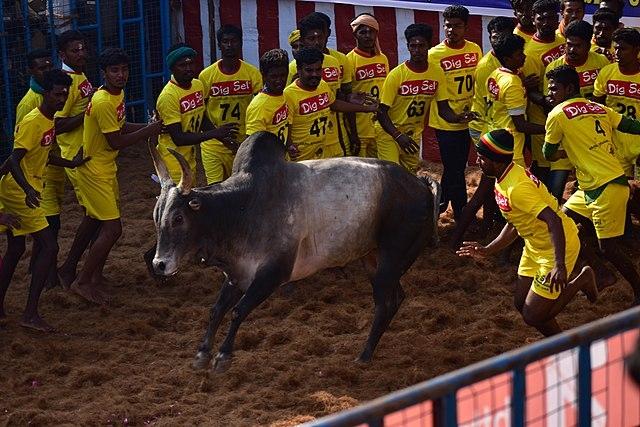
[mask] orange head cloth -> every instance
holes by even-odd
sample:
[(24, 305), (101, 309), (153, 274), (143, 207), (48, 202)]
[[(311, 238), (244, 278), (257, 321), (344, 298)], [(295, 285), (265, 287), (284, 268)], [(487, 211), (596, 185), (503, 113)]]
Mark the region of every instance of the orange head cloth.
[[(374, 29), (379, 32), (379, 24), (377, 20), (372, 16), (368, 14), (361, 14), (353, 20), (350, 25), (354, 33), (360, 25), (364, 25)], [(381, 52), (379, 41), (376, 36), (375, 47), (376, 54), (380, 54)]]

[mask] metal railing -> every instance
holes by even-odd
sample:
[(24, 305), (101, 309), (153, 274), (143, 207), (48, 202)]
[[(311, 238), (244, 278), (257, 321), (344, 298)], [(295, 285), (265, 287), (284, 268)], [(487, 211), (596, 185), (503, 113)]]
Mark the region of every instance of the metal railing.
[[(305, 424), (309, 427), (335, 427), (367, 424), (374, 427), (393, 425), (449, 426), (467, 425), (471, 426), (498, 425), (483, 422), (483, 417), (487, 419), (499, 412), (504, 420), (511, 421), (500, 425), (522, 426), (527, 425), (572, 425), (562, 421), (547, 423), (550, 418), (565, 416), (563, 404), (568, 403), (577, 408), (573, 417), (573, 425), (584, 426), (599, 425), (615, 425), (606, 421), (607, 416), (621, 420), (620, 425), (640, 425), (640, 392), (624, 375), (624, 358), (635, 342), (640, 320), (640, 306), (628, 310), (469, 366), (374, 400), (358, 407)], [(493, 393), (494, 405), (464, 414), (458, 412), (464, 405), (462, 394), (475, 394), (474, 398), (480, 399), (482, 393)], [(599, 373), (605, 375), (604, 386), (597, 389), (592, 388), (594, 377), (592, 355), (602, 360), (602, 351), (596, 352), (594, 347), (605, 350), (606, 363), (598, 362)], [(542, 390), (534, 390), (534, 382), (530, 380), (535, 374), (546, 375)], [(500, 387), (506, 388), (507, 397), (503, 402), (495, 401)], [(536, 372), (544, 369), (544, 358), (549, 358), (554, 367), (545, 373)], [(625, 407), (626, 401), (632, 401), (625, 409), (612, 409), (616, 414), (606, 412), (605, 406)], [(594, 400), (604, 394), (604, 405)], [(540, 402), (544, 408), (532, 410)], [(626, 387), (622, 392), (612, 387)], [(620, 385), (612, 383), (622, 377)], [(472, 389), (481, 382), (487, 384)], [(556, 393), (560, 401), (555, 403)], [(609, 341), (600, 341), (612, 337)]]

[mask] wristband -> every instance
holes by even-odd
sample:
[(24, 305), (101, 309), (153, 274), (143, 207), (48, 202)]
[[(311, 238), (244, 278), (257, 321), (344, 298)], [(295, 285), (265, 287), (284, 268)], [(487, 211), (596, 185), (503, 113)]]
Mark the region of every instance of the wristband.
[(398, 138), (404, 134), (402, 132), (398, 131), (393, 137), (393, 139), (397, 141)]

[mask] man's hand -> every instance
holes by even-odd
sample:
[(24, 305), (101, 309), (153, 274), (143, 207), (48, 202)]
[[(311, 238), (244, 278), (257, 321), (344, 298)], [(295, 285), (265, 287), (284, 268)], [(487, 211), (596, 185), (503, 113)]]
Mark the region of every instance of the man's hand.
[(300, 152), (298, 148), (295, 144), (291, 143), (287, 148), (287, 151), (291, 160), (294, 160), (298, 158), (300, 154)]
[(213, 129), (207, 132), (208, 139), (217, 139), (224, 143), (223, 139), (224, 140), (231, 140), (235, 141), (238, 135), (239, 125), (238, 123), (228, 123)]
[(567, 272), (565, 264), (556, 264), (552, 271), (548, 273), (544, 281), (550, 283), (552, 292), (561, 292), (564, 288), (566, 284), (567, 278)]
[(535, 91), (539, 90), (540, 81), (539, 76), (535, 75), (536, 74), (533, 74), (526, 76), (522, 81), (528, 93), (530, 91)]
[(33, 208), (40, 206), (41, 194), (32, 187), (30, 185), (29, 187), (25, 192), (25, 202), (28, 207)]
[(465, 124), (478, 119), (480, 118), (479, 114), (476, 112), (469, 111), (465, 111), (457, 115), (457, 123), (461, 123)]
[(477, 242), (473, 241), (464, 241), (462, 246), (455, 252), (459, 256), (477, 258), (485, 258), (488, 254), (486, 247)]
[(158, 121), (154, 121), (147, 124), (146, 129), (148, 130), (149, 134), (150, 137), (159, 135), (163, 130), (164, 126), (163, 122), (160, 120), (156, 120)]
[(79, 151), (77, 153), (72, 160), (73, 166), (73, 168), (77, 168), (91, 159), (91, 156), (85, 157), (83, 157), (83, 147), (80, 147)]
[(416, 154), (419, 150), (419, 146), (412, 138), (407, 135), (403, 133), (396, 140), (402, 150), (408, 154)]
[(21, 225), (20, 222), (19, 218), (14, 215), (6, 213), (0, 213), (0, 224), (8, 227), (11, 229), (19, 229)]
[(377, 98), (365, 92), (359, 91), (361, 92), (353, 92), (346, 96), (346, 100), (347, 102), (358, 105), (377, 104), (378, 102)]
[(218, 140), (228, 149), (233, 152), (234, 155), (236, 153), (238, 149), (240, 144), (234, 139), (230, 138), (219, 138)]

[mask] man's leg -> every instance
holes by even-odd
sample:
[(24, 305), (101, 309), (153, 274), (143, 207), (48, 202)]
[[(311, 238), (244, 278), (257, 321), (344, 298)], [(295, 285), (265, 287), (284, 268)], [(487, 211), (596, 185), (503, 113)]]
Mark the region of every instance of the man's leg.
[(467, 203), (466, 184), (464, 173), (468, 156), (470, 144), (470, 137), (467, 131), (448, 131), (436, 130), (436, 134), (443, 166), (443, 173), (441, 181), (444, 208), (445, 210), (450, 200), (454, 213), (454, 217), (457, 221), (462, 214), (462, 210)]
[(620, 236), (615, 238), (600, 239), (598, 240), (600, 249), (603, 255), (618, 271), (629, 283), (633, 289), (634, 297), (633, 305), (640, 305), (640, 276), (631, 260), (620, 246), (621, 240)]
[(74, 291), (84, 298), (92, 302), (99, 304), (104, 303), (104, 297), (100, 293), (100, 282), (95, 282), (94, 280), (101, 277), (102, 269), (113, 246), (120, 236), (122, 232), (121, 222), (119, 218), (117, 219), (102, 221), (98, 237), (89, 250), (85, 262), (76, 282), (72, 287)]
[(73, 242), (66, 259), (58, 270), (61, 284), (67, 289), (75, 281), (77, 272), (77, 266), (86, 249), (96, 236), (100, 226), (100, 221), (85, 215), (76, 232)]
[(7, 250), (0, 266), (0, 318), (4, 318), (6, 315), (4, 308), (4, 300), (16, 267), (25, 250), (25, 236), (14, 236), (11, 232), (7, 232)]
[(42, 319), (38, 313), (38, 302), (46, 281), (50, 274), (51, 270), (54, 265), (58, 250), (58, 246), (53, 231), (48, 227), (32, 234), (35, 243), (39, 244), (40, 252), (38, 258), (34, 261), (32, 276), (27, 303), (20, 325), (22, 326), (46, 332), (54, 331), (52, 327)]
[(568, 178), (571, 171), (569, 170), (551, 170), (548, 175), (547, 183), (549, 192), (557, 199), (559, 203), (562, 203), (565, 189)]

